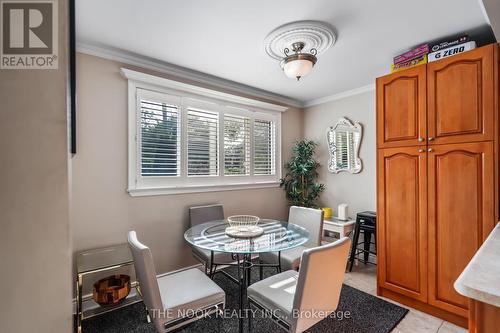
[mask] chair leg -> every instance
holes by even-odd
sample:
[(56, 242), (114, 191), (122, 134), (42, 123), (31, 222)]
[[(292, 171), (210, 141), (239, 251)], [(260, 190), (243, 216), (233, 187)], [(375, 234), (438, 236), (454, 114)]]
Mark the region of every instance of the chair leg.
[(368, 262), (369, 257), (369, 253), (371, 245), (371, 236), (372, 234), (370, 232), (364, 231), (364, 259), (365, 263)]
[(357, 245), (359, 238), (360, 229), (358, 223), (356, 223), (354, 233), (352, 242), (351, 251), (348, 264), (349, 266), (349, 272), (353, 271), (352, 270), (355, 256), (356, 255)]
[[(247, 274), (246, 279), (247, 287), (250, 286), (251, 282), (251, 273), (252, 265), (250, 264), (251, 265), (247, 268), (246, 273)], [(251, 261), (251, 257), (249, 254), (250, 258), (249, 260)]]
[(213, 278), (214, 270), (214, 253), (215, 252), (211, 251), (210, 262), (210, 267), (209, 276), (211, 280)]
[(238, 253), (237, 256), (237, 276), (239, 281), (240, 279), (240, 283), (242, 279), (241, 271), (240, 262), (240, 257)]
[(252, 322), (253, 318), (252, 317), (252, 313), (251, 309), (252, 309), (250, 302), (248, 308), (251, 311), (248, 311), (248, 332), (251, 333), (252, 333), (253, 329), (252, 328)]
[(263, 280), (263, 269), (262, 262), (259, 258), (259, 265), (262, 265), (260, 266), (259, 267), (259, 280)]
[(281, 252), (282, 251), (278, 252), (278, 264), (277, 269), (278, 273), (281, 273), (282, 272), (281, 261)]
[(216, 264), (212, 264), (211, 267), (211, 275), (210, 277), (212, 280), (215, 274), (217, 269), (217, 265)]
[(219, 314), (216, 319), (217, 319), (218, 325), (217, 323), (218, 329), (217, 327), (217, 332), (222, 332), (222, 322), (223, 318), (222, 314)]
[(148, 311), (147, 307), (145, 307), (145, 311), (147, 323), (151, 323), (151, 316), (150, 318), (149, 309)]

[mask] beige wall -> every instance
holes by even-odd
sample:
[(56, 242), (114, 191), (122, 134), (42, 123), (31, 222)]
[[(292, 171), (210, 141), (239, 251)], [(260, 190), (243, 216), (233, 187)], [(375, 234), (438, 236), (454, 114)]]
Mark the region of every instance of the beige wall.
[(0, 70), (0, 149), (1, 153), (0, 170), (2, 177), (0, 195), (0, 277), (0, 332), (16, 333), (35, 332), (46, 333), (71, 332), (72, 323), (71, 310), (71, 259), (68, 202), (68, 172), (66, 72), (67, 44), (66, 26), (67, 0), (59, 0), (59, 70)]
[[(287, 204), (282, 190), (278, 188), (217, 192), (198, 194), (152, 196), (144, 197), (131, 197), (126, 192), (127, 180), (127, 81), (119, 73), (121, 67), (133, 68), (113, 61), (78, 53), (77, 57), (78, 143), (78, 153), (72, 160), (73, 181), (71, 218), (73, 225), (74, 250), (79, 250), (119, 243), (126, 241), (126, 233), (130, 230), (137, 230), (140, 240), (150, 246), (153, 253), (158, 274), (194, 264), (190, 251), (183, 238), (183, 233), (188, 227), (187, 207), (191, 206), (210, 203), (224, 203), (226, 215), (241, 213), (248, 213), (271, 218), (285, 218), (287, 214)], [(282, 124), (283, 160), (287, 159), (293, 141), (302, 136), (302, 109), (291, 109), (282, 115)]]
[[(375, 92), (371, 91), (310, 107), (304, 110), (304, 135), (320, 143), (317, 156), (322, 166), (319, 172), (320, 174), (319, 180), (326, 185), (326, 189), (321, 198), (321, 203), (325, 206), (336, 208), (339, 203), (349, 203), (350, 217), (355, 217), (355, 213), (366, 210), (376, 210), (376, 176), (375, 119)], [(326, 132), (329, 127), (334, 125), (342, 115), (353, 121), (359, 121), (363, 127), (363, 137), (359, 153), (363, 163), (363, 170), (357, 174), (352, 174), (345, 172), (334, 174), (327, 171), (328, 153), (326, 139)]]

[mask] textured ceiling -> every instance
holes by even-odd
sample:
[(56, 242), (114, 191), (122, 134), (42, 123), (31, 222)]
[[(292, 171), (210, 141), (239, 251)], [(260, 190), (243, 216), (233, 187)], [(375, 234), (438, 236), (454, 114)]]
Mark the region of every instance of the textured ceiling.
[[(398, 0), (271, 0), (236, 1), (232, 0), (143, 0), (76, 0), (77, 43), (103, 45), (124, 50), (292, 98), (302, 102), (313, 100), (373, 83), (376, 77), (387, 73), (393, 56), (400, 51), (422, 42), (467, 31), (491, 33), (478, 0), (423, 0), (411, 3)], [(335, 28), (337, 40), (333, 47), (321, 55), (312, 73), (299, 82), (286, 78), (276, 61), (265, 55), (262, 42), (267, 34), (281, 24), (299, 20), (317, 20), (327, 22)]]

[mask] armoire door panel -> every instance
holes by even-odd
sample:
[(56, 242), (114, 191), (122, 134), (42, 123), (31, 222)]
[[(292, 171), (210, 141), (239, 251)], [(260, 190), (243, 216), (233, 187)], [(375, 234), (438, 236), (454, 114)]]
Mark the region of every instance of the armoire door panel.
[(378, 241), (379, 286), (421, 301), (426, 301), (427, 297), (426, 264), (426, 233), (426, 187), (427, 177), (425, 149), (417, 147), (406, 147), (402, 148), (378, 149), (378, 219), (377, 223)]
[(400, 73), (396, 73), (377, 79), (377, 144), (379, 148), (388, 147), (419, 145), (425, 145), (426, 131), (426, 70), (425, 66), (418, 66)]
[(493, 89), (494, 81), (493, 64), (494, 54), (493, 47), (485, 47), (431, 63), (427, 64), (428, 94), (427, 98), (428, 104), (428, 135), (430, 139), (429, 144), (441, 144), (480, 141), (493, 140), (493, 122), (494, 102)]
[(429, 303), (440, 308), (467, 317), (468, 299), (456, 292), (453, 285), (456, 280), (483, 242), (483, 235), (485, 230), (492, 231), (494, 224), (494, 186), (493, 181), (494, 175), (493, 146), (492, 142), (482, 142), (433, 146), (428, 154), (428, 218), (429, 238)]

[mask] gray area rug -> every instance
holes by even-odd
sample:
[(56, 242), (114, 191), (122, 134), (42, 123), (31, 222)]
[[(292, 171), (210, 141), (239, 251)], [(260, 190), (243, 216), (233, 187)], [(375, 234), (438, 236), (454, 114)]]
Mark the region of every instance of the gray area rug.
[[(312, 333), (340, 332), (345, 333), (384, 333), (391, 332), (394, 328), (407, 314), (408, 310), (346, 285), (343, 286), (339, 305), (336, 314), (343, 314), (344, 318), (338, 315), (331, 318), (327, 318), (310, 328), (307, 332)], [(83, 321), (83, 333), (113, 333), (117, 332), (152, 333), (156, 332), (153, 325), (146, 322), (144, 303), (137, 303), (97, 317)], [(199, 333), (219, 332), (238, 332), (238, 318), (205, 318), (188, 325), (176, 332), (189, 333)], [(238, 309), (238, 286), (221, 274), (216, 274), (214, 281), (224, 289), (226, 293), (227, 309)], [(253, 319), (253, 333), (286, 332), (270, 319), (258, 317)], [(258, 277), (258, 268), (252, 272), (252, 281), (256, 281)], [(269, 267), (265, 272), (265, 276), (270, 276), (276, 271)], [(247, 320), (245, 320), (245, 332), (248, 332), (247, 326)], [(233, 268), (227, 268), (228, 272), (234, 273)]]

